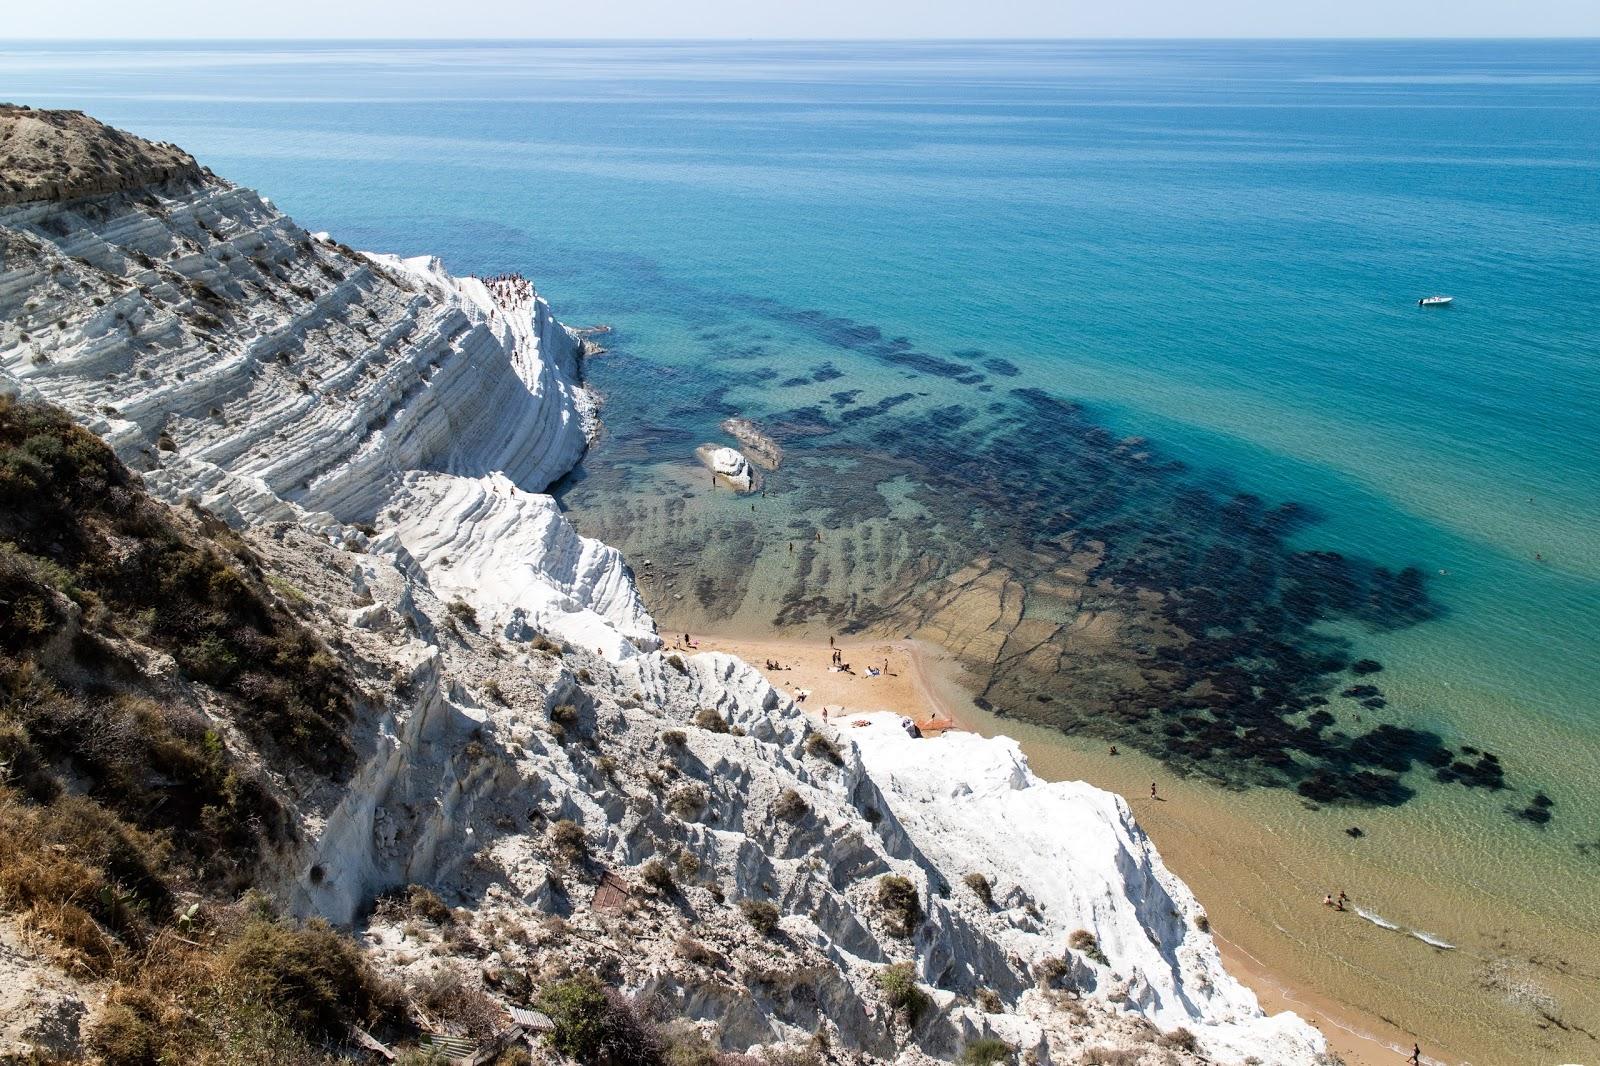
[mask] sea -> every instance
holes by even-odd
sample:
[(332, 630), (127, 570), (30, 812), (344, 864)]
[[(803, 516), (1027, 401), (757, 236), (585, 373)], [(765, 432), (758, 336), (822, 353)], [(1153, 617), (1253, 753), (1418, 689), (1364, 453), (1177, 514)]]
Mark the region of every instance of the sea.
[[(1281, 976), (1430, 1041), (1454, 1062), (1600, 1057), (1600, 279), (1600, 41), (622, 42), (617, 41), (0, 43), (0, 100), (87, 112), (147, 137), (179, 143), (220, 174), (258, 189), (304, 225), (364, 249), (440, 256), (454, 273), (526, 273), (569, 325), (598, 328), (586, 375), (605, 400), (603, 433), (580, 468), (553, 490), (582, 530), (625, 548), (665, 629), (914, 636), (949, 651), (983, 728), (1023, 734), (1038, 766), (1120, 787), (1160, 774), (1203, 816), (1151, 830), (1236, 943)], [(735, 443), (720, 423), (737, 415), (757, 422), (786, 453), (749, 496), (715, 485), (694, 457), (698, 445)], [(1332, 934), (1319, 898), (1336, 877), (1374, 918)], [(1260, 833), (1243, 874), (1220, 835)]]

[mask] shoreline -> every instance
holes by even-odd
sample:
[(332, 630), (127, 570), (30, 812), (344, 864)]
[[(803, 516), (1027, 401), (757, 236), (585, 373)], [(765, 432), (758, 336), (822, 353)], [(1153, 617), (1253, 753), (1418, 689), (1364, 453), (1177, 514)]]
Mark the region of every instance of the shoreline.
[[(826, 640), (740, 636), (702, 632), (694, 635), (698, 645), (689, 651), (718, 651), (736, 655), (760, 670), (779, 689), (792, 696), (800, 689), (809, 693), (800, 706), (815, 718), (885, 710), (913, 718), (926, 730), (930, 723), (992, 736), (995, 731), (976, 727), (970, 710), (963, 714), (958, 708), (971, 701), (958, 681), (959, 668), (944, 650), (913, 639), (838, 638), (836, 643), (853, 669), (848, 673), (830, 671), (831, 648)], [(1228, 972), (1253, 992), (1265, 1012), (1293, 1011), (1325, 1035), (1329, 1049), (1349, 1066), (1375, 1066), (1396, 1061), (1408, 1054), (1411, 1037), (1392, 1023), (1290, 979), (1272, 965), (1213, 928), (1212, 934)], [(1154, 831), (1142, 813), (1138, 819), (1174, 873), (1187, 883), (1210, 911), (1212, 901), (1195, 886), (1184, 867), (1188, 848), (1174, 847), (1173, 826)], [(869, 665), (881, 668), (886, 658), (890, 669), (885, 677), (869, 677), (864, 671)], [(1091, 780), (1095, 785), (1120, 794), (1138, 809), (1134, 796)], [(1451, 1060), (1425, 1056), (1425, 1062), (1441, 1063)], [(780, 669), (768, 668), (768, 661), (779, 663)], [(1039, 774), (1049, 780), (1060, 776)]]

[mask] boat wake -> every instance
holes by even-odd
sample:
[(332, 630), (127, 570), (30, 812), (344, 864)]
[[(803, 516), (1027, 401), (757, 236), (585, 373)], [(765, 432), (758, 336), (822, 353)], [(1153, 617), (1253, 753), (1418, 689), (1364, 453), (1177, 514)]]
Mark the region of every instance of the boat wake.
[(1427, 932), (1403, 927), (1356, 905), (1353, 910), (1359, 917), (1383, 929), (1399, 932), (1419, 940), (1433, 947), (1445, 950), (1454, 950), (1456, 946)]

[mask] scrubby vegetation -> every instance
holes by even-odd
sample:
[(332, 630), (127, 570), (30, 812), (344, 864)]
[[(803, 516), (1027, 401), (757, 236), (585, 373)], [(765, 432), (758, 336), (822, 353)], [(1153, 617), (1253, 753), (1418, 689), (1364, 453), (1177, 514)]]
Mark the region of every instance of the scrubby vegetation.
[(379, 899), (376, 912), (392, 919), (414, 918), (441, 926), (448, 925), (454, 921), (454, 914), (433, 890), (423, 885), (412, 884), (387, 894)]
[(933, 1002), (917, 983), (915, 967), (909, 962), (899, 962), (883, 968), (874, 977), (890, 1007), (904, 1013), (910, 1025), (914, 1027)]
[(554, 823), (550, 832), (551, 843), (563, 856), (572, 861), (580, 860), (588, 854), (588, 843), (586, 835), (582, 827), (571, 819), (561, 819)]
[(971, 872), (964, 876), (964, 882), (986, 907), (993, 907), (993, 890), (990, 881), (984, 874), (977, 872)]
[(167, 936), (151, 942), (135, 968), (125, 968), (110, 991), (98, 1025), (88, 1033), (88, 1045), (106, 1066), (129, 1066), (173, 1062), (238, 1062), (319, 1063), (327, 1060), (322, 1048), (330, 1039), (337, 1044), (350, 1024), (374, 1025), (399, 1012), (398, 994), (375, 976), (355, 944), (319, 921), (300, 927), (256, 914), (243, 918), (222, 913), (219, 924), (208, 931), (212, 943), (201, 948)]
[(810, 806), (802, 796), (794, 789), (785, 789), (774, 804), (773, 811), (778, 818), (788, 821), (797, 821), (805, 816), (810, 810)]
[(1109, 961), (1100, 946), (1094, 934), (1084, 929), (1077, 929), (1069, 936), (1068, 943), (1072, 949), (1080, 952), (1100, 964), (1109, 965)]
[(340, 775), (352, 762), (344, 731), (352, 707), (344, 668), (273, 593), (252, 551), (225, 525), (197, 507), (186, 516), (152, 499), (106, 446), (54, 409), (0, 397), (0, 906), (49, 938), (71, 970), (106, 979), (106, 1010), (89, 1041), (107, 1064), (215, 1061), (224, 1047), (235, 1061), (320, 1062), (323, 1037), (383, 1015), (391, 1000), (353, 943), (327, 926), (277, 922), (256, 903), (228, 906), (209, 901), (236, 898), (251, 884), (262, 855), (289, 841), (294, 830), (270, 782), (199, 702), (145, 676), (142, 660), (165, 652), (256, 749), (267, 767)]
[(665, 895), (673, 893), (676, 889), (676, 885), (672, 872), (666, 864), (658, 859), (652, 859), (645, 863), (641, 871), (641, 876), (645, 883), (659, 892)]
[(889, 931), (895, 935), (910, 938), (921, 923), (922, 913), (916, 888), (909, 880), (899, 875), (889, 874), (879, 878), (877, 889), (877, 901), (884, 914)]
[(713, 732), (722, 733), (729, 733), (729, 728), (728, 724), (721, 714), (712, 708), (701, 708), (696, 713), (694, 724), (699, 728)]
[(740, 900), (740, 910), (754, 929), (764, 936), (770, 936), (778, 927), (780, 914), (776, 906), (767, 900)]
[(1190, 1030), (1182, 1026), (1160, 1036), (1158, 1042), (1161, 1047), (1192, 1052), (1196, 1052), (1200, 1049), (1198, 1040)]
[(1010, 1045), (1001, 1040), (993, 1038), (980, 1038), (967, 1044), (961, 1052), (960, 1061), (964, 1066), (993, 1066), (1011, 1061), (1014, 1051)]
[[(328, 773), (348, 767), (351, 753), (343, 732), (350, 713), (349, 683), (337, 659), (274, 598), (252, 553), (223, 523), (198, 511), (195, 531), (150, 497), (104, 443), (51, 408), (0, 398), (0, 598), (10, 606), (0, 616), (7, 750), (0, 756), (28, 769), (23, 788), (38, 799), (49, 767), (70, 768), (96, 782), (142, 775), (146, 757), (198, 784), (207, 799), (248, 803), (252, 797), (216, 795), (225, 782), (208, 771), (204, 720), (166, 708), (125, 707), (112, 727), (97, 725), (92, 746), (82, 726), (103, 720), (97, 705), (137, 689), (137, 669), (120, 646), (131, 640), (170, 653), (189, 677), (214, 687), (242, 706), (237, 721), (256, 741)], [(70, 684), (38, 667), (39, 653), (52, 641), (68, 641), (74, 667)]]
[(827, 736), (819, 732), (813, 732), (807, 738), (804, 746), (806, 753), (836, 765), (842, 765), (842, 757), (837, 745)]
[(586, 1066), (659, 1066), (663, 1057), (662, 1041), (653, 1024), (618, 993), (604, 987), (593, 974), (584, 974), (551, 984), (539, 996), (538, 1005), (556, 1025), (550, 1040), (560, 1052)]

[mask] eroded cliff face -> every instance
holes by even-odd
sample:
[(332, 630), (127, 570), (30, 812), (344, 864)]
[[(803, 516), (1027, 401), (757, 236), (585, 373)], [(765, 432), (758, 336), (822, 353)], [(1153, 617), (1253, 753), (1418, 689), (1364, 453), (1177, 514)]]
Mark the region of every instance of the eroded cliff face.
[[(1192, 895), (1168, 872), (1119, 799), (1082, 785), (1039, 782), (1009, 741), (963, 737), (910, 741), (893, 721), (822, 729), (746, 664), (722, 655), (664, 655), (621, 555), (577, 534), (542, 490), (580, 457), (594, 410), (579, 381), (579, 344), (522, 279), (453, 279), (436, 261), (364, 255), (301, 229), (255, 194), (198, 171), (84, 198), (0, 207), (0, 389), (56, 403), (107, 440), (162, 499), (195, 502), (240, 528), (300, 617), (319, 628), (361, 687), (348, 781), (280, 781), (298, 831), (260, 877), (288, 909), (356, 926), (387, 970), (412, 979), (450, 969), (514, 1002), (558, 971), (590, 968), (734, 1049), (827, 1035), (826, 1055), (953, 1060), (970, 1040), (993, 1035), (1045, 1062), (1068, 1063), (1117, 1047), (1155, 1061), (1317, 1062), (1322, 1038), (1290, 1014), (1268, 1019), (1221, 965)], [(370, 913), (379, 892), (426, 884), (461, 911), (446, 925)], [(907, 1012), (888, 1001), (881, 976), (891, 963), (909, 963), (930, 1009)], [(884, 877), (903, 878), (916, 906), (896, 907)], [(771, 931), (759, 927), (757, 903), (775, 907)]]

